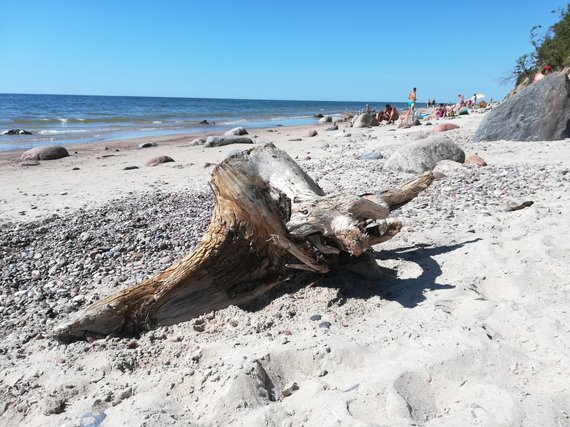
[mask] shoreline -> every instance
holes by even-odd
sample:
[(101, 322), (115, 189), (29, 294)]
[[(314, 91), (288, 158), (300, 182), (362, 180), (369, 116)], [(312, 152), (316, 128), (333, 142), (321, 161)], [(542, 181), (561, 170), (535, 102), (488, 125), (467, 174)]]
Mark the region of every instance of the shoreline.
[[(62, 159), (39, 162), (37, 166), (21, 166), (20, 156), (26, 150), (0, 151), (0, 178), (5, 184), (0, 196), (0, 223), (11, 221), (25, 221), (40, 219), (53, 213), (61, 213), (94, 207), (112, 199), (126, 194), (149, 191), (150, 186), (170, 192), (207, 188), (211, 172), (211, 168), (235, 151), (251, 148), (250, 144), (234, 144), (218, 147), (190, 146), (190, 142), (199, 137), (217, 136), (221, 133), (212, 132), (203, 134), (168, 135), (160, 137), (149, 137), (112, 141), (105, 143), (95, 142), (80, 144), (62, 145), (69, 150), (70, 156)], [(338, 122), (339, 131), (325, 131), (332, 123), (319, 123), (312, 125), (247, 129), (255, 145), (272, 142), (297, 159), (309, 156), (306, 150), (313, 150), (313, 156), (326, 154), (318, 147), (332, 140), (345, 138), (333, 136), (344, 132), (354, 134), (354, 139), (375, 129), (351, 129), (346, 122)], [(171, 156), (176, 161), (154, 167), (145, 167), (145, 162), (151, 158), (163, 155)], [(147, 142), (158, 143), (157, 147), (139, 149), (138, 145)], [(304, 134), (311, 129), (317, 130), (318, 136), (308, 137)], [(395, 125), (378, 127), (396, 129)], [(122, 170), (134, 166), (140, 169)]]

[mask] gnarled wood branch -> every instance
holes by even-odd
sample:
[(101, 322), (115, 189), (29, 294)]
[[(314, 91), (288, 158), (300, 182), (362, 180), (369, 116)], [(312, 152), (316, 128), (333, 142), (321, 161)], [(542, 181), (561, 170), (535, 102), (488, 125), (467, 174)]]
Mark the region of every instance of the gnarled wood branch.
[(299, 268), (320, 274), (328, 272), (337, 263), (343, 253), (358, 257), (373, 245), (390, 239), (401, 230), (399, 219), (387, 218), (391, 209), (410, 200), (429, 185), (433, 178), (429, 172), (395, 190), (381, 195), (327, 195), (288, 155), (271, 144), (232, 155), (214, 169), (211, 182), (216, 202), (211, 224), (198, 246), (192, 253), (150, 279), (109, 296), (87, 307), (73, 318), (56, 328), (55, 336), (63, 341), (79, 339), (89, 335), (106, 335), (112, 333), (131, 333), (161, 325), (169, 325), (193, 318), (207, 312), (248, 301), (279, 283)]

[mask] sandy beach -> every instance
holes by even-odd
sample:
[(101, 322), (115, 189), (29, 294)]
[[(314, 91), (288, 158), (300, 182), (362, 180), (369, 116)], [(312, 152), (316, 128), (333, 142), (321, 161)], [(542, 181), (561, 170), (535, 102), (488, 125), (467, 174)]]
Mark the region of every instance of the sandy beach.
[[(394, 212), (405, 224), (400, 235), (376, 247), (375, 257), (384, 274), (381, 279), (370, 280), (345, 272), (282, 284), (247, 307), (232, 306), (177, 325), (159, 328), (136, 338), (117, 337), (63, 344), (50, 337), (54, 326), (91, 302), (156, 273), (193, 250), (207, 226), (214, 205), (208, 182), (214, 165), (247, 145), (240, 144), (209, 148), (189, 145), (197, 135), (151, 138), (158, 146), (139, 150), (140, 140), (68, 146), (70, 157), (22, 167), (18, 152), (0, 153), (0, 267), (0, 424), (4, 426), (333, 426), (570, 426), (570, 319), (569, 298), (570, 244), (565, 236), (570, 226), (570, 148), (568, 141), (474, 142), (471, 138), (484, 113), (475, 113), (452, 120), (460, 128), (445, 133), (468, 154), (479, 154), (489, 165), (446, 165), (442, 176), (416, 199)], [(410, 180), (415, 175), (382, 169), (386, 159), (400, 147), (433, 134), (431, 125), (398, 130), (394, 125), (357, 129), (340, 122), (338, 131), (326, 131), (330, 123), (309, 126), (248, 130), (256, 145), (271, 142), (288, 153), (328, 193), (380, 193)], [(144, 162), (157, 155), (169, 155), (175, 161), (150, 168)], [(504, 207), (532, 200), (532, 206), (509, 212)], [(371, 161), (362, 157), (374, 149), (384, 157)], [(316, 137), (304, 136), (310, 128), (319, 131)], [(299, 389), (285, 392), (293, 381)]]

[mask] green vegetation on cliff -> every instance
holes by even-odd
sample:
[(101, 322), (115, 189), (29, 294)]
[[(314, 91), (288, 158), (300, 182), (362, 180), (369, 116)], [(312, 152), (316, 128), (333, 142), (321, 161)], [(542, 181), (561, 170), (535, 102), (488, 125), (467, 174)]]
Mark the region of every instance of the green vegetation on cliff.
[(538, 34), (542, 26), (535, 26), (530, 30), (531, 42), (534, 48), (533, 52), (525, 54), (518, 58), (514, 68), (512, 74), (508, 79), (515, 79), (518, 86), (526, 77), (530, 77), (546, 65), (550, 65), (555, 70), (561, 69), (570, 65), (570, 3), (565, 10), (560, 9), (560, 20), (546, 30), (545, 34), (541, 38)]

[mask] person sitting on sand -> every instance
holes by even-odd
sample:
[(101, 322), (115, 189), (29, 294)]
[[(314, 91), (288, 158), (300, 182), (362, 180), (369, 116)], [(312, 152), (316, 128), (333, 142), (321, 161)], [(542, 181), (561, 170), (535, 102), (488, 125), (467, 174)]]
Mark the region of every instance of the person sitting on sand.
[(445, 117), (447, 113), (447, 109), (445, 107), (443, 103), (440, 103), (438, 108), (436, 109), (435, 113), (435, 117), (438, 119), (443, 118)]
[(538, 72), (535, 76), (533, 82), (534, 83), (535, 83), (541, 80), (552, 72), (552, 68), (550, 65), (546, 65), (543, 70), (542, 72)]
[(377, 120), (380, 124), (384, 119), (388, 124), (394, 124), (397, 119), (399, 118), (399, 114), (396, 108), (391, 106), (390, 104), (386, 104), (383, 112), (379, 112), (377, 116)]

